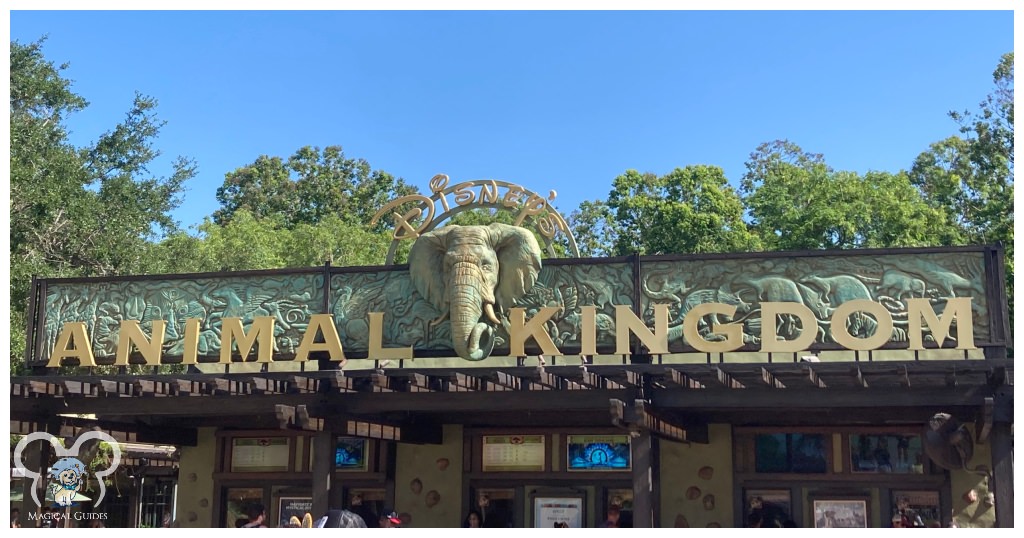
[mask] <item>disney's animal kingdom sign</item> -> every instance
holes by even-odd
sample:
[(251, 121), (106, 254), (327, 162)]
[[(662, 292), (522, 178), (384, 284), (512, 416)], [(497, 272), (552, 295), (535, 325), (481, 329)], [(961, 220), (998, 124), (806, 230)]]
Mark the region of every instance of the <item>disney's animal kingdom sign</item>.
[(344, 268), (329, 267), (257, 272), (81, 279), (36, 280), (28, 360), (33, 366), (159, 364), (306, 361), (314, 351), (331, 359), (399, 359), (460, 356), (470, 361), (499, 356), (606, 354), (727, 353), (733, 351), (792, 352), (844, 349), (862, 350), (955, 348), (961, 350), (1004, 345), (1009, 335), (999, 247), (679, 256), (543, 260), (534, 235), (523, 228), (498, 224), (476, 227), (448, 226), (418, 235), (407, 266)]

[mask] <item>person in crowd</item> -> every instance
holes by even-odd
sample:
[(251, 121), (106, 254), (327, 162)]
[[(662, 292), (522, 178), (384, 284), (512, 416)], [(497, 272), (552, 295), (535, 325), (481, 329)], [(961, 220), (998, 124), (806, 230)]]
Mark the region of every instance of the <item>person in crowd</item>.
[(249, 522), (245, 524), (242, 528), (267, 528), (265, 521), (266, 516), (265, 507), (259, 503), (253, 503), (248, 509), (247, 514), (249, 517)]
[(763, 525), (763, 516), (761, 510), (756, 510), (749, 513), (747, 517), (747, 528), (761, 528)]
[(21, 528), (20, 521), (20, 509), (14, 508), (11, 512), (11, 528)]
[(463, 528), (482, 528), (482, 518), (479, 511), (474, 509), (469, 511), (463, 522)]
[(619, 528), (619, 522), (621, 514), (621, 508), (617, 505), (611, 504), (607, 511), (607, 516), (605, 521), (598, 526), (601, 528)]
[(367, 528), (366, 522), (361, 516), (349, 510), (330, 510), (314, 524), (314, 528)]
[(364, 521), (368, 529), (369, 528), (379, 528), (379, 518), (370, 506), (364, 500), (362, 494), (352, 494), (350, 510), (360, 516)]
[(392, 511), (385, 510), (383, 516), (382, 514), (379, 520), (380, 526), (382, 528), (401, 528), (401, 520), (396, 512)]

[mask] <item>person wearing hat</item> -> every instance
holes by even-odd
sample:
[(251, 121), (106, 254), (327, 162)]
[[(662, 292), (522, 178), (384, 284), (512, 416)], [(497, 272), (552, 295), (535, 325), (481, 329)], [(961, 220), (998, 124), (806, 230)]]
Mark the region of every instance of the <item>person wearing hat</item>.
[(380, 528), (401, 528), (401, 520), (396, 512), (387, 510), (384, 510), (384, 512), (380, 517)]

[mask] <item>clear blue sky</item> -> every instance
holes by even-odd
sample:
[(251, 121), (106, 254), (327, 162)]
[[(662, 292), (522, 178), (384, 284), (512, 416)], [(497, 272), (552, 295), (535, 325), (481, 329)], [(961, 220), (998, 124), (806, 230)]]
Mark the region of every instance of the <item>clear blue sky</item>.
[(226, 173), (265, 155), (287, 157), (302, 146), (342, 145), (348, 157), (358, 157), (425, 190), (430, 176), (446, 172), (453, 180), (504, 179), (537, 191), (558, 190), (556, 205), (566, 216), (584, 199), (606, 198), (613, 178), (630, 168), (662, 174), (689, 164), (720, 165), (734, 186), (741, 180), (744, 160), (761, 142), (785, 138), (824, 156), (833, 168), (858, 171), (906, 169), (928, 144), (957, 133), (947, 111), (974, 109), (991, 89), (991, 74), (1002, 54), (1013, 50), (1013, 12), (118, 12), (10, 12), (10, 39), (26, 43), (48, 34), (44, 50), (50, 61), (71, 63), (66, 75), (91, 106), (70, 118), (75, 144), (89, 143), (124, 118), (136, 90), (159, 99), (159, 115), (168, 122), (156, 146), (165, 153), (154, 173), (168, 176), (170, 160), (178, 154), (194, 158), (200, 169), (175, 217), (185, 226), (195, 225), (217, 208), (215, 193)]

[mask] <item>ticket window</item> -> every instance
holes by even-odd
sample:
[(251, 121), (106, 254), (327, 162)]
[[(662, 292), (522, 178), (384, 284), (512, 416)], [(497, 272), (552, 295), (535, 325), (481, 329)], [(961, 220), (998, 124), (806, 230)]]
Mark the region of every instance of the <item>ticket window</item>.
[(483, 518), (483, 528), (507, 528), (513, 526), (515, 519), (515, 488), (477, 488), (473, 496), (476, 500), (475, 509), (479, 511)]
[(264, 503), (264, 488), (260, 487), (255, 488), (241, 487), (233, 487), (225, 489), (225, 508), (224, 512), (226, 519), (226, 526), (229, 528), (235, 528), (243, 526), (249, 522), (248, 512), (251, 506)]
[(633, 528), (633, 490), (630, 488), (620, 488), (618, 489), (607, 489), (606, 491), (603, 517), (607, 518), (607, 508), (614, 505), (620, 508), (619, 528)]
[(368, 528), (375, 528), (379, 527), (379, 519), (386, 508), (386, 490), (383, 488), (348, 488), (346, 495), (346, 507), (353, 512), (358, 514), (363, 518), (366, 523)]

